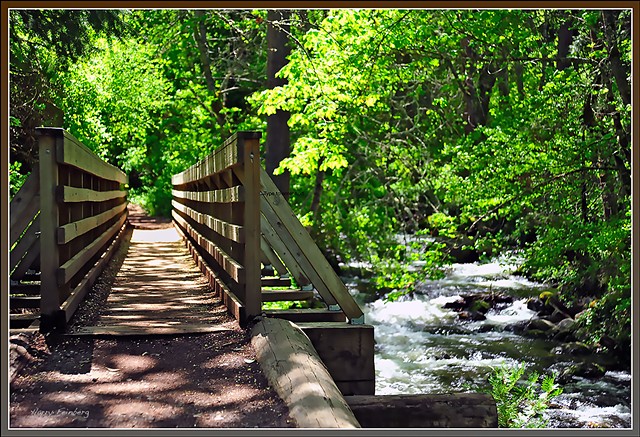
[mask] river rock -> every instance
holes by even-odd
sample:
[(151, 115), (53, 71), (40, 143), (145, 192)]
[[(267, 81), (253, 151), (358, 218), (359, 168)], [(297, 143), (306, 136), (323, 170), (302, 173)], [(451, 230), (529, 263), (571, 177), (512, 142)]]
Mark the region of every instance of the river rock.
[(486, 316), (483, 314), (477, 311), (463, 311), (459, 313), (459, 318), (463, 320), (477, 321), (481, 321), (486, 320)]
[(606, 335), (603, 335), (600, 340), (599, 343), (601, 346), (605, 347), (610, 351), (612, 351), (617, 348), (617, 344), (615, 340), (611, 337)]
[(541, 318), (537, 318), (539, 319), (534, 319), (530, 321), (525, 330), (527, 331), (534, 330), (539, 330), (544, 332), (558, 329), (556, 325), (552, 322), (548, 320)]
[(587, 378), (598, 378), (604, 376), (607, 370), (602, 366), (596, 363), (582, 363), (578, 365), (575, 375)]
[(571, 342), (564, 345), (563, 348), (564, 353), (567, 353), (573, 355), (588, 355), (593, 353), (592, 349), (584, 343), (575, 341), (576, 342)]
[(559, 342), (565, 342), (563, 343), (577, 341), (577, 337), (576, 339), (574, 332), (570, 330), (560, 330), (554, 337), (553, 335), (553, 340)]
[(598, 378), (604, 376), (607, 370), (601, 365), (594, 363), (576, 363), (578, 364), (573, 364), (563, 369), (559, 374), (556, 381), (561, 384), (566, 384), (570, 382), (574, 376), (586, 378)]
[(571, 318), (566, 318), (556, 323), (557, 326), (560, 331), (572, 331), (575, 325), (575, 321)]
[(569, 342), (574, 342), (578, 340), (575, 334), (576, 324), (575, 320), (569, 318), (565, 318), (556, 324), (559, 331), (553, 338), (553, 340), (566, 343)]
[(551, 315), (545, 318), (555, 324), (556, 324), (566, 319), (571, 319), (571, 316), (566, 313), (563, 312), (558, 310), (559, 309), (554, 309), (554, 310)]
[(454, 301), (445, 303), (443, 307), (443, 308), (448, 309), (452, 309), (456, 311), (462, 311), (467, 306), (467, 302), (465, 298), (461, 296), (462, 297), (460, 297)]
[(504, 328), (504, 331), (512, 332), (516, 334), (522, 334), (525, 330), (529, 322), (525, 320), (525, 321), (516, 322), (511, 324), (507, 324)]
[(559, 312), (560, 313), (566, 314), (567, 317), (572, 317), (568, 314), (570, 311), (566, 306), (560, 299), (560, 298), (557, 294), (553, 294), (548, 298), (547, 303), (547, 305), (552, 307), (554, 310)]
[(544, 308), (544, 303), (538, 298), (532, 298), (527, 301), (527, 308), (532, 311), (534, 311), (537, 313), (543, 310)]
[(474, 301), (473, 302), (468, 309), (473, 312), (478, 312), (482, 314), (486, 314), (491, 307), (491, 304), (485, 300), (481, 300), (479, 299)]

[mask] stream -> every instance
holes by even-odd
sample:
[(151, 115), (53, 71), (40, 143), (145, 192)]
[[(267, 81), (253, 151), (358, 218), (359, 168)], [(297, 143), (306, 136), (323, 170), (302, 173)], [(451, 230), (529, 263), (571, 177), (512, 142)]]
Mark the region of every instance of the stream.
[[(356, 277), (346, 278), (347, 287), (365, 311), (365, 322), (374, 326), (375, 342), (376, 394), (449, 393), (475, 391), (472, 387), (487, 387), (487, 378), (494, 368), (506, 364), (527, 363), (526, 377), (536, 370), (542, 376), (583, 360), (597, 360), (595, 356), (573, 356), (557, 354), (552, 350), (561, 343), (543, 339), (532, 339), (512, 332), (510, 326), (530, 320), (536, 313), (527, 308), (527, 299), (547, 289), (544, 285), (535, 283), (511, 274), (517, 266), (517, 258), (504, 258), (487, 263), (453, 264), (445, 279), (429, 280), (420, 284), (413, 296), (406, 296), (395, 302), (386, 303), (382, 300), (369, 301), (368, 281)], [(549, 428), (626, 428), (631, 426), (631, 374), (620, 371), (608, 371), (603, 377), (591, 379), (574, 376), (563, 386), (563, 393), (552, 400), (552, 407), (545, 412)], [(514, 302), (493, 308), (486, 314), (486, 320), (472, 322), (459, 320), (456, 311), (443, 308), (445, 303), (455, 301), (461, 294), (492, 292), (514, 296)]]

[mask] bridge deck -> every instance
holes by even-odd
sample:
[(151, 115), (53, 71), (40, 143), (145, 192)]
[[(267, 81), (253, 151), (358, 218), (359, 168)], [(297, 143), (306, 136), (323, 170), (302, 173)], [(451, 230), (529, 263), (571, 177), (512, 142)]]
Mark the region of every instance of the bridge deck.
[(104, 308), (95, 326), (86, 326), (75, 331), (76, 335), (104, 334), (109, 335), (143, 335), (212, 332), (226, 329), (215, 322), (221, 318), (219, 312), (225, 313), (225, 308), (220, 305), (212, 307), (216, 300), (210, 290), (206, 280), (197, 268), (175, 229), (168, 224), (162, 229), (134, 229), (126, 259), (121, 267)]

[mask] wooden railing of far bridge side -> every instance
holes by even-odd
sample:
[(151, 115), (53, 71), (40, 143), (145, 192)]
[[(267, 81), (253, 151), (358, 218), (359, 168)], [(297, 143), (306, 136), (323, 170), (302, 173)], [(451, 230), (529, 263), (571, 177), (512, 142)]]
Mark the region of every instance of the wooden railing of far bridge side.
[(221, 296), (230, 313), (242, 324), (261, 313), (261, 291), (260, 204), (259, 199), (260, 183), (259, 132), (238, 132), (207, 157), (184, 171), (172, 177), (173, 190), (172, 217), (186, 240), (191, 251), (215, 292)]

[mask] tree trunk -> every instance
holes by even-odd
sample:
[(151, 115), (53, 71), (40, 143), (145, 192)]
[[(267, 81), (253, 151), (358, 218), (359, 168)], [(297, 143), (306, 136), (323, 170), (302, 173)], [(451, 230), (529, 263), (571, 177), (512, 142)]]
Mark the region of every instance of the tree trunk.
[[(274, 182), (285, 198), (289, 199), (290, 181), (290, 175), (288, 171), (278, 175), (274, 175), (274, 170), (278, 168), (282, 160), (290, 155), (290, 133), (288, 123), (290, 112), (277, 110), (275, 114), (268, 116), (267, 123), (265, 164), (267, 173), (272, 176)], [(287, 21), (292, 13), (287, 10), (268, 10), (267, 42), (268, 46), (267, 59), (267, 83), (269, 90), (286, 84), (286, 80), (276, 77), (276, 73), (286, 64), (290, 49), (288, 45), (288, 35), (290, 27)]]
[(317, 235), (320, 225), (320, 201), (323, 189), (323, 182), (325, 175), (325, 171), (320, 170), (323, 161), (323, 157), (319, 159), (315, 182), (312, 200), (310, 209), (312, 214), (313, 220), (313, 233), (312, 237), (317, 240)]
[(497, 69), (492, 66), (488, 65), (482, 68), (478, 82), (476, 87), (474, 83), (472, 77), (468, 77), (465, 82), (466, 87), (465, 98), (465, 118), (467, 122), (465, 127), (465, 131), (468, 135), (479, 126), (483, 126), (487, 124), (488, 119), (491, 91), (496, 81), (497, 77), (493, 72)]
[[(195, 37), (199, 51), (202, 70), (206, 81), (208, 91), (210, 95), (215, 95), (217, 89), (211, 70), (211, 62), (209, 56), (209, 48), (207, 40), (207, 34), (205, 22), (205, 12), (202, 10), (196, 10), (195, 15), (197, 19), (197, 30), (195, 33)], [(222, 111), (222, 104), (220, 99), (214, 99), (212, 105), (212, 110), (216, 116), (216, 120), (220, 128), (223, 139), (227, 137), (229, 133), (225, 133), (224, 128), (226, 122), (226, 118)]]
[(626, 104), (631, 104), (631, 88), (628, 79), (630, 70), (622, 61), (617, 42), (617, 33), (619, 10), (607, 10), (603, 12), (605, 38), (606, 38), (611, 70), (615, 79), (622, 101)]
[(570, 66), (571, 66), (571, 61), (567, 61), (567, 57), (569, 53), (569, 48), (573, 41), (573, 32), (570, 27), (570, 21), (567, 17), (558, 30), (557, 57), (557, 66), (558, 70), (563, 70)]

